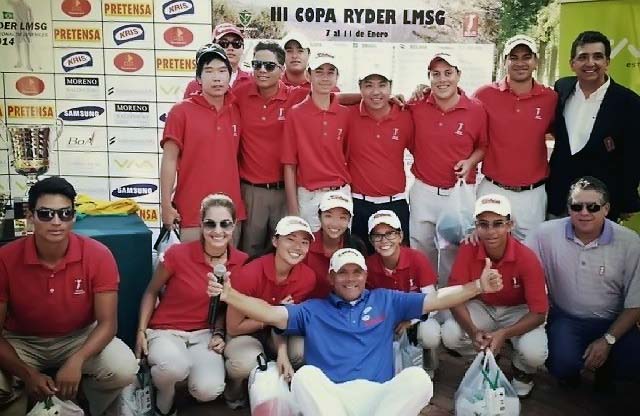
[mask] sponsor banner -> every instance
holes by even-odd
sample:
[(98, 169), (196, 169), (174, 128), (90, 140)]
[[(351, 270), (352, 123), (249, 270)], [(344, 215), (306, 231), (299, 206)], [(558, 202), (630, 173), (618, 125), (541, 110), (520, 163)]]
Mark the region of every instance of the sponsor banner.
[(28, 100), (6, 99), (6, 121), (10, 124), (51, 124), (55, 123), (56, 113), (56, 107), (53, 100)]
[(12, 197), (26, 197), (28, 189), (26, 183), (26, 177), (18, 174), (13, 171), (9, 177), (9, 186), (11, 193)]
[(74, 74), (104, 74), (104, 66), (103, 52), (101, 49), (79, 48), (55, 48), (54, 52), (55, 68), (55, 73)]
[(167, 116), (170, 110), (173, 105), (173, 103), (166, 103), (158, 102), (157, 105), (157, 126), (160, 128), (164, 128)]
[(0, 1), (0, 57), (0, 72), (52, 72), (52, 58), (51, 47), (52, 43), (51, 8), (40, 0), (23, 0), (17, 1)]
[(56, 98), (66, 100), (105, 100), (105, 77), (102, 75), (92, 75), (56, 74), (55, 79)]
[(0, 172), (0, 193), (7, 194), (11, 194), (10, 185), (10, 176), (7, 174), (2, 174), (6, 172), (3, 170), (1, 171)]
[(183, 99), (184, 92), (188, 83), (191, 81), (191, 78), (179, 77), (157, 77), (156, 80), (157, 101), (160, 102), (171, 103), (175, 103)]
[(60, 137), (57, 142), (57, 147), (59, 151), (97, 152), (101, 151), (103, 152), (107, 151), (107, 127), (101, 127), (71, 126), (65, 126)]
[(65, 125), (79, 125), (102, 126), (106, 126), (106, 114), (105, 103), (100, 101), (84, 101), (60, 100), (56, 102), (57, 108), (57, 115), (64, 121)]
[(159, 204), (159, 183), (158, 179), (128, 178), (110, 178), (110, 199), (115, 200), (125, 198), (129, 198), (133, 199), (137, 202), (142, 202), (155, 204)]
[(52, 16), (53, 20), (75, 20), (98, 21), (102, 20), (101, 8), (101, 4), (100, 0), (52, 0)]
[(156, 22), (185, 23), (194, 23), (211, 24), (211, 0), (155, 0), (155, 12), (154, 14)]
[(99, 22), (89, 22), (53, 21), (53, 39), (55, 47), (88, 48), (100, 48), (103, 44), (102, 24)]
[(177, 76), (194, 77), (196, 72), (195, 53), (192, 51), (182, 51), (174, 50), (170, 51), (164, 50), (157, 50), (155, 54), (155, 68), (157, 76)]
[[(0, 99), (4, 98), (4, 77), (0, 76)], [(3, 119), (4, 117), (4, 111), (0, 112), (0, 119)], [(0, 100), (0, 104), (3, 104), (2, 100), (1, 102)], [(1, 107), (3, 111), (3, 109), (1, 106), (0, 109)]]
[(105, 73), (109, 75), (144, 75), (151, 76), (155, 75), (154, 66), (154, 50), (130, 50), (104, 49), (105, 67)]
[(55, 99), (53, 74), (42, 74), (8, 73), (4, 75), (6, 88), (5, 89), (5, 96), (8, 98), (23, 98), (46, 99)]
[(107, 121), (109, 126), (120, 127), (157, 127), (156, 116), (156, 103), (148, 102), (135, 102), (111, 101), (107, 103)]
[[(46, 174), (51, 175), (59, 175), (58, 151), (50, 149), (49, 154), (49, 167)], [(8, 152), (9, 154), (9, 165), (10, 163), (9, 173), (19, 175), (15, 170), (13, 166), (14, 166), (14, 158), (12, 152)], [(55, 139), (55, 134), (51, 134), (50, 138), (53, 147), (53, 142)]]
[(140, 204), (140, 209), (137, 213), (140, 217), (145, 223), (149, 227), (153, 227), (158, 228), (161, 226), (160, 205), (158, 204)]
[(60, 174), (64, 176), (68, 175), (73, 176), (108, 176), (108, 157), (106, 152), (63, 151), (59, 151)]
[(13, 168), (10, 168), (9, 161), (9, 154), (8, 156), (9, 151), (5, 148), (1, 148), (3, 149), (0, 149), (0, 175), (8, 175), (11, 169)]
[(114, 177), (126, 177), (149, 178), (159, 179), (159, 166), (157, 154), (143, 153), (121, 153), (109, 152), (109, 176)]
[(157, 137), (157, 128), (144, 128), (108, 127), (108, 137), (109, 151), (118, 152), (133, 152), (156, 153), (158, 152), (159, 141)]
[(156, 95), (155, 82), (155, 77), (148, 77), (144, 76), (136, 77), (107, 75), (105, 80), (106, 84), (106, 99), (110, 101), (155, 101)]
[(201, 46), (207, 43), (211, 42), (211, 28), (210, 24), (205, 25), (195, 24), (167, 24), (157, 23), (154, 25), (155, 33), (155, 49), (169, 49), (196, 50)]
[(147, 22), (153, 22), (153, 0), (103, 0), (102, 9), (102, 16), (104, 21), (124, 21)]
[(109, 184), (109, 179), (105, 177), (94, 177), (70, 176), (66, 178), (74, 187), (77, 193), (88, 195), (92, 198), (102, 200), (109, 200), (110, 193)]
[(154, 45), (154, 32), (152, 23), (135, 23), (131, 22), (127, 23), (121, 22), (104, 22), (103, 26), (105, 35), (104, 44), (104, 48), (135, 49), (153, 49)]

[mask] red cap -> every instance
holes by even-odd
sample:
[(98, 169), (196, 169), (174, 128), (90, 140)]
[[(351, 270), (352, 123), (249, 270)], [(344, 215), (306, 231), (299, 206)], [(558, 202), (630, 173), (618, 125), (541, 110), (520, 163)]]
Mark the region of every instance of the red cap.
[(213, 37), (213, 41), (217, 41), (227, 34), (233, 34), (238, 36), (242, 39), (244, 39), (243, 35), (239, 28), (233, 24), (229, 23), (222, 23), (217, 25), (214, 29), (212, 36)]

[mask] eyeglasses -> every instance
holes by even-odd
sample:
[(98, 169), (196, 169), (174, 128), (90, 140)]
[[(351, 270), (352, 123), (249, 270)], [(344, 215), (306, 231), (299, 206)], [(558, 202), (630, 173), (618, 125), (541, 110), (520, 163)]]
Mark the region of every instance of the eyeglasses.
[(67, 208), (55, 209), (45, 208), (35, 209), (36, 216), (39, 220), (45, 222), (49, 222), (53, 220), (56, 214), (60, 220), (66, 222), (71, 221), (74, 217), (76, 211), (72, 208)]
[(207, 219), (208, 220), (203, 220), (203, 224), (204, 228), (210, 229), (212, 230), (214, 229), (219, 225), (222, 230), (228, 231), (232, 229), (235, 223), (231, 220), (223, 220), (219, 222), (217, 222), (213, 220), (209, 220)]
[(574, 212), (581, 212), (586, 206), (586, 208), (589, 213), (595, 213), (600, 211), (603, 205), (593, 202), (589, 203), (577, 203), (569, 204), (569, 209)]
[(497, 220), (492, 222), (486, 221), (477, 221), (475, 222), (476, 228), (486, 231), (490, 229), (500, 229), (504, 227), (508, 224), (509, 221), (503, 220)]
[(243, 48), (244, 44), (243, 42), (239, 40), (230, 41), (228, 40), (222, 39), (217, 42), (218, 45), (225, 49), (229, 47), (231, 45), (234, 49), (238, 49)]
[(274, 62), (266, 61), (253, 60), (251, 63), (252, 67), (255, 71), (257, 71), (263, 68), (268, 72), (273, 72), (280, 65)]
[(370, 238), (372, 242), (380, 242), (384, 239), (383, 238), (387, 240), (388, 241), (392, 241), (396, 239), (399, 235), (401, 233), (397, 230), (393, 230), (387, 232), (383, 234), (373, 233), (371, 233)]

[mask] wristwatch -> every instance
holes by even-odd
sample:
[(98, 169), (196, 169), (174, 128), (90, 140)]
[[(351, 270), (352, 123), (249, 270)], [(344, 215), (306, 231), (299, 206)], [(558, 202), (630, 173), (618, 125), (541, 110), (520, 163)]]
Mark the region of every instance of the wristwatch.
[(608, 345), (613, 346), (616, 342), (616, 337), (613, 335), (607, 332), (608, 333), (605, 333), (603, 337)]

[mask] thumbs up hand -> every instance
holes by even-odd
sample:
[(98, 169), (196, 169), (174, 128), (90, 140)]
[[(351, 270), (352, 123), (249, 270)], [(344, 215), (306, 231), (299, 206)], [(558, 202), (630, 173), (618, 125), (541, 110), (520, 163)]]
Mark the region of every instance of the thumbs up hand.
[(480, 279), (480, 286), (483, 293), (493, 293), (497, 292), (501, 290), (503, 286), (502, 277), (500, 273), (497, 269), (493, 269), (491, 261), (488, 257), (485, 260), (485, 266), (481, 274)]

